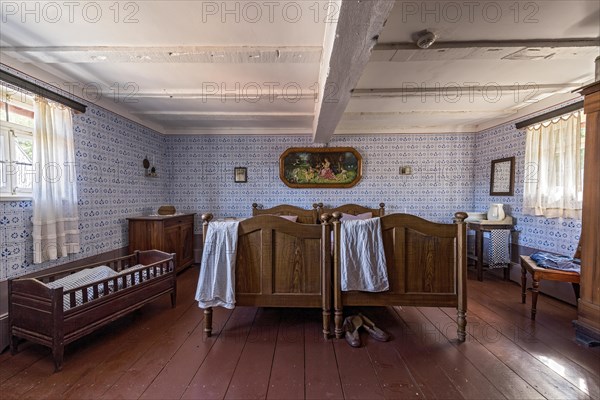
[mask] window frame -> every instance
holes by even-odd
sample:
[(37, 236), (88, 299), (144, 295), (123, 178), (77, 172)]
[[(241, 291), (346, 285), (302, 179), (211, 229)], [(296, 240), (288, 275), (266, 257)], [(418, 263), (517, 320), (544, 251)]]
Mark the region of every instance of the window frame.
[[(25, 188), (18, 186), (18, 177), (13, 174), (5, 175), (7, 166), (16, 163), (15, 159), (18, 144), (17, 143), (17, 138), (24, 138), (33, 142), (33, 128), (5, 121), (0, 121), (0, 134), (4, 139), (6, 145), (2, 152), (0, 161), (5, 165), (1, 176), (2, 182), (6, 182), (6, 186), (0, 186), (0, 201), (32, 200), (33, 196), (33, 185), (35, 178), (32, 181), (31, 187)], [(33, 174), (33, 171), (28, 172)]]
[[(567, 150), (561, 146), (557, 145), (550, 147), (546, 143), (546, 148), (551, 148), (555, 150), (552, 154), (548, 154), (545, 160), (554, 159), (554, 170), (543, 179), (540, 174), (537, 164), (538, 160), (531, 160), (527, 157), (529, 142), (529, 136), (533, 131), (548, 127), (553, 124), (557, 123), (562, 119), (566, 121), (570, 118), (579, 113), (580, 123), (578, 129), (580, 137), (580, 144), (578, 149), (572, 149), (575, 155), (578, 152), (581, 160), (578, 170), (573, 168), (574, 173), (579, 174), (579, 179), (572, 179), (577, 182), (580, 189), (570, 193), (574, 193), (576, 198), (574, 200), (581, 203), (583, 200), (583, 181), (585, 166), (585, 140), (587, 119), (583, 109), (579, 109), (568, 112), (544, 121), (529, 125), (526, 129), (526, 141), (524, 162), (527, 171), (527, 165), (533, 165), (537, 167), (529, 173), (525, 172), (526, 176), (524, 180), (523, 195), (523, 214), (539, 217), (548, 218), (561, 218), (576, 219), (580, 220), (581, 216), (573, 216), (577, 211), (581, 212), (581, 208), (570, 208), (544, 207), (537, 202), (533, 206), (527, 202), (528, 195), (534, 194), (539, 197), (541, 195), (548, 199), (547, 202), (554, 203), (561, 201), (570, 200), (565, 195), (564, 187), (566, 184), (563, 180), (561, 185), (557, 185), (555, 181), (549, 178), (554, 177), (564, 178), (566, 176), (562, 172), (562, 167), (557, 158), (560, 160)], [(534, 183), (539, 184), (535, 192), (531, 192), (528, 184)], [(556, 195), (560, 195), (552, 199), (549, 195)], [(540, 193), (540, 181), (543, 188)], [(540, 213), (537, 209), (545, 209)], [(558, 214), (553, 210), (559, 210)], [(531, 211), (534, 207), (536, 211)], [(549, 136), (551, 139), (555, 136)]]
[[(0, 154), (1, 162), (6, 166), (0, 178), (2, 182), (6, 182), (6, 187), (0, 185), (0, 201), (8, 201), (29, 200), (33, 200), (33, 189), (35, 182), (35, 175), (32, 181), (32, 185), (28, 188), (18, 187), (18, 176), (21, 172), (19, 171), (16, 176), (6, 174), (6, 167), (16, 162), (17, 142), (18, 138), (24, 138), (33, 142), (33, 120), (30, 126), (21, 124), (11, 121), (11, 114), (9, 111), (9, 106), (15, 106), (33, 112), (34, 109), (32, 96), (0, 83), (1, 101), (5, 104), (6, 110), (5, 120), (0, 120), (0, 135), (4, 137), (5, 147)], [(34, 174), (33, 163), (29, 172), (23, 172)]]

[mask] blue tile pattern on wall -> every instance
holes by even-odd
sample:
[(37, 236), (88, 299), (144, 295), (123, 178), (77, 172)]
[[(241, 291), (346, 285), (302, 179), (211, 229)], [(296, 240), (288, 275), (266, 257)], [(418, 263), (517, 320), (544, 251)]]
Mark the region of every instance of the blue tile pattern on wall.
[[(18, 276), (123, 247), (128, 245), (127, 217), (156, 211), (159, 206), (167, 202), (167, 170), (165, 136), (152, 130), (90, 103), (86, 103), (88, 108), (85, 114), (75, 114), (74, 119), (74, 133), (80, 221), (81, 252), (55, 261), (32, 265), (33, 254), (31, 234), (32, 230), (32, 201), (0, 202), (0, 280)], [(145, 177), (142, 161), (148, 155), (158, 171), (158, 178)], [(8, 70), (13, 73), (21, 74), (14, 70)]]
[[(253, 201), (267, 207), (285, 203), (309, 209), (314, 202), (322, 202), (329, 207), (351, 202), (376, 208), (380, 202), (386, 202), (386, 212), (406, 212), (439, 222), (451, 222), (454, 212), (473, 208), (474, 145), (475, 135), (438, 134), (416, 135), (408, 134), (392, 135), (335, 136), (329, 144), (330, 147), (354, 147), (361, 153), (363, 160), (363, 178), (355, 187), (347, 189), (296, 189), (285, 186), (279, 177), (279, 156), (289, 147), (317, 147), (308, 136), (203, 136), (168, 136), (168, 158), (171, 164), (169, 193), (171, 200), (177, 209), (199, 213), (211, 212), (217, 217), (234, 216), (239, 217), (250, 216)], [(248, 167), (248, 183), (233, 183), (233, 171), (236, 166)], [(399, 167), (408, 164), (413, 168), (413, 175), (399, 175)], [(195, 232), (200, 232), (201, 226), (197, 223)]]
[[(581, 220), (557, 218), (550, 219), (522, 214), (523, 199), (526, 129), (517, 130), (514, 122), (480, 132), (476, 136), (475, 148), (476, 160), (474, 185), (475, 191), (475, 211), (486, 211), (490, 203), (505, 203), (505, 211), (516, 219), (517, 240), (519, 244), (536, 249), (570, 256), (574, 255), (580, 237), (581, 227)], [(515, 156), (515, 179), (514, 196), (489, 196), (489, 186), (491, 171), (491, 160)], [(561, 104), (536, 114), (557, 109), (565, 104)], [(578, 98), (566, 104), (578, 101)]]
[[(515, 130), (514, 122), (473, 134), (403, 134), (335, 136), (328, 145), (332, 147), (355, 147), (363, 156), (363, 178), (355, 187), (347, 189), (293, 189), (285, 186), (279, 178), (279, 157), (288, 147), (319, 147), (308, 136), (190, 135), (165, 136), (88, 102), (88, 112), (74, 117), (75, 141), (82, 249), (79, 254), (39, 265), (32, 265), (32, 201), (0, 202), (0, 280), (21, 275), (123, 247), (128, 244), (126, 217), (154, 212), (161, 204), (174, 204), (178, 210), (198, 213), (195, 230), (200, 233), (199, 214), (210, 211), (217, 216), (250, 216), (253, 201), (268, 207), (285, 203), (307, 208), (317, 201), (331, 207), (350, 202), (373, 207), (385, 201), (387, 213), (408, 212), (436, 222), (450, 222), (455, 211), (486, 211), (490, 202), (504, 203), (509, 214), (517, 218), (518, 244), (568, 255), (573, 255), (581, 230), (581, 221), (522, 216), (523, 169), (525, 146), (525, 130)], [(493, 159), (516, 156), (515, 195), (510, 197), (489, 197), (490, 164)], [(238, 166), (248, 167), (248, 183), (233, 183), (233, 169)], [(158, 178), (145, 177), (142, 161), (147, 156), (157, 168)], [(412, 166), (413, 175), (399, 175), (399, 168), (406, 165)], [(1, 66), (11, 72), (28, 78), (20, 72)]]

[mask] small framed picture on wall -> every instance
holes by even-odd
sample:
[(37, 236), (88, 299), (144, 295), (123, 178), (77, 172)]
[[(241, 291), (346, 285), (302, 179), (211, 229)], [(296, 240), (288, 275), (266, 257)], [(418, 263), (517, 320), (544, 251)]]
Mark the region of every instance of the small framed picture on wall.
[(491, 161), (490, 196), (513, 196), (514, 190), (515, 161), (515, 157), (510, 157), (506, 158)]
[(245, 167), (235, 167), (234, 170), (234, 182), (237, 183), (246, 183), (247, 181), (247, 168)]

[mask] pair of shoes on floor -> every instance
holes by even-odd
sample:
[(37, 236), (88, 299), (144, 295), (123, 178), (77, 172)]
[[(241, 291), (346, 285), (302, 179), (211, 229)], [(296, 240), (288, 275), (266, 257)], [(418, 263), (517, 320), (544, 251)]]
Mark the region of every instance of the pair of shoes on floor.
[(359, 332), (359, 328), (363, 327), (369, 334), (372, 337), (376, 340), (384, 342), (389, 340), (391, 336), (376, 326), (372, 320), (360, 313), (357, 315), (353, 315), (348, 317), (344, 320), (343, 327), (346, 341), (353, 347), (361, 347), (361, 342)]
[(363, 321), (361, 317), (357, 315), (348, 316), (344, 321), (343, 328), (345, 338), (349, 345), (353, 347), (360, 347), (361, 345), (360, 337), (358, 329), (363, 325)]
[(376, 340), (383, 342), (389, 341), (390, 337), (388, 333), (385, 332), (376, 326), (374, 322), (361, 313), (357, 315), (362, 319), (363, 323), (363, 327), (369, 334), (372, 337)]

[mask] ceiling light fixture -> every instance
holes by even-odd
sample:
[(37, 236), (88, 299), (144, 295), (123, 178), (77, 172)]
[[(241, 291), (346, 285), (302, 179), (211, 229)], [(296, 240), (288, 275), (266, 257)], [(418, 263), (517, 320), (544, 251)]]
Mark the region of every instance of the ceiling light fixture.
[(426, 31), (423, 33), (417, 38), (416, 43), (418, 47), (422, 49), (426, 49), (430, 47), (437, 39), (437, 35), (430, 31)]

